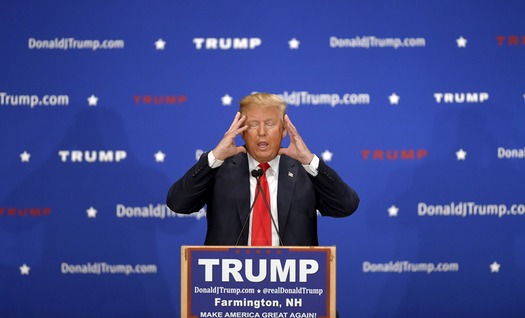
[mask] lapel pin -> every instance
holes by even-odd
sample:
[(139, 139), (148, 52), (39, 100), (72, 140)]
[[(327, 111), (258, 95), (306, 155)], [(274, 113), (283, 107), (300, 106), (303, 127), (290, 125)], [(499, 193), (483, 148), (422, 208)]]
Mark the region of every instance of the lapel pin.
[(293, 178), (293, 173), (292, 172), (288, 172), (288, 176), (292, 178)]

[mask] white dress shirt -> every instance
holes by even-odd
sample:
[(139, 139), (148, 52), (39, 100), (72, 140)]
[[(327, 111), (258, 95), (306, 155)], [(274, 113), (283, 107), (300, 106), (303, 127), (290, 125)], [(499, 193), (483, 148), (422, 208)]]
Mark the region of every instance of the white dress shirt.
[[(271, 214), (273, 219), (272, 221), (272, 246), (279, 246), (280, 242), (278, 232), (279, 225), (278, 222), (277, 199), (278, 182), (280, 154), (268, 163), (270, 166), (266, 172), (266, 177), (269, 185)], [(247, 154), (250, 174), (250, 207), (252, 207), (257, 186), (257, 183), (255, 178), (251, 176), (251, 171), (258, 168), (259, 163), (249, 154)], [(318, 174), (319, 159), (315, 154), (311, 163), (307, 165), (302, 165), (307, 172), (314, 177)], [(211, 168), (218, 168), (223, 164), (223, 160), (216, 159), (211, 150), (208, 154), (208, 163)], [(250, 217), (248, 237), (248, 245), (251, 246), (252, 217), (253, 213), (250, 210)], [(262, 193), (258, 196), (257, 200), (263, 200)]]

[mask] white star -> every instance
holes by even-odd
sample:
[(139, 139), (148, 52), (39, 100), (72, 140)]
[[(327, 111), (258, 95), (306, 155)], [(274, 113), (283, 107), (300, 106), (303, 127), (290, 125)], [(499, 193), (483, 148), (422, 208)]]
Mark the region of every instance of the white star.
[(197, 149), (195, 152), (195, 157), (196, 161), (198, 161), (204, 152), (205, 151), (201, 149)]
[(388, 211), (389, 217), (397, 217), (398, 215), (399, 208), (398, 208), (394, 205), (392, 205), (392, 206), (388, 208)]
[(495, 261), (491, 264), (490, 265), (491, 273), (498, 273), (500, 269), (501, 264), (500, 264)]
[(389, 97), (390, 104), (393, 105), (397, 105), (399, 103), (400, 95), (399, 97), (396, 93), (392, 93)]
[(467, 40), (468, 39), (465, 39), (462, 35), (460, 38), (456, 39), (457, 44), (458, 48), (466, 48)]
[(25, 264), (23, 264), (23, 265), (19, 267), (20, 271), (20, 274), (23, 275), (29, 275), (30, 267)]
[(462, 149), (461, 149), (456, 152), (457, 161), (458, 160), (465, 160), (466, 158), (467, 152)]
[(154, 154), (155, 158), (155, 161), (158, 162), (164, 162), (166, 155), (166, 154), (159, 150), (159, 151)]
[(156, 50), (164, 50), (165, 48), (166, 43), (163, 39), (159, 38), (155, 43), (155, 46)]
[(289, 42), (288, 40), (289, 48), (292, 49), (299, 49), (300, 41), (299, 42), (296, 38), (292, 38)]
[(88, 100), (88, 105), (91, 106), (97, 106), (98, 101), (98, 97), (96, 97), (96, 96), (92, 94), (87, 100)]
[(20, 154), (21, 160), (21, 162), (29, 162), (30, 158), (31, 155), (26, 151), (24, 151), (24, 152)]
[(233, 98), (228, 94), (225, 94), (221, 99), (223, 106), (231, 106)]
[(326, 150), (321, 154), (323, 161), (328, 162), (332, 161), (333, 153), (328, 150)]
[(90, 208), (86, 210), (88, 218), (96, 218), (97, 212), (97, 210), (95, 208), (91, 207)]

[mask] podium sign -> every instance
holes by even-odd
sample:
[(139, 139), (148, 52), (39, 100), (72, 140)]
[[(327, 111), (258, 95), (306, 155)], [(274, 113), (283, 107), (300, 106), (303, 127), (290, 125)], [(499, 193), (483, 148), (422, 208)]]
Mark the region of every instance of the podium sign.
[(279, 247), (181, 246), (181, 317), (268, 317), (280, 318), (301, 317), (335, 317), (335, 247)]

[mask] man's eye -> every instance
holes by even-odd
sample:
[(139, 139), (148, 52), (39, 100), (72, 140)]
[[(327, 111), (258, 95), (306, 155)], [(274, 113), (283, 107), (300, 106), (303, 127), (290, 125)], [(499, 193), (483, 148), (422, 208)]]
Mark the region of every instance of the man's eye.
[(250, 123), (248, 123), (248, 128), (256, 128), (260, 125), (258, 123), (254, 122)]
[(272, 122), (274, 121), (270, 122), (266, 122), (266, 126), (268, 127), (272, 127), (276, 125), (276, 122)]

